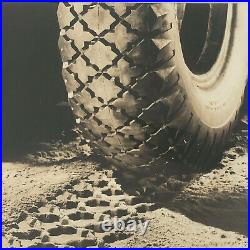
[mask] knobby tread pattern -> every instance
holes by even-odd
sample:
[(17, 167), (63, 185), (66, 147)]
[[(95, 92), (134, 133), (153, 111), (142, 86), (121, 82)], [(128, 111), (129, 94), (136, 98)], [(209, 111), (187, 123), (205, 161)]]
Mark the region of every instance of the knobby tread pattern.
[(130, 195), (124, 191), (111, 170), (104, 170), (90, 175), (86, 178), (82, 179), (73, 180), (57, 190), (55, 194), (50, 194), (44, 200), (39, 202), (33, 206), (26, 212), (21, 213), (18, 220), (13, 223), (8, 233), (4, 236), (6, 247), (14, 247), (45, 248), (49, 247), (54, 248), (63, 248), (74, 247), (79, 248), (84, 247), (109, 247), (110, 243), (130, 237), (133, 233), (128, 231), (116, 232), (113, 230), (106, 232), (102, 229), (101, 223), (106, 220), (110, 220), (111, 224), (116, 217), (124, 221), (135, 220), (136, 222), (145, 220), (145, 217), (140, 216), (149, 211), (157, 210), (157, 205), (153, 202), (147, 202), (140, 196)]
[(89, 139), (115, 163), (126, 166), (148, 166), (170, 161), (176, 157), (184, 159), (187, 163), (193, 160), (194, 156), (197, 164), (203, 161), (211, 147), (213, 153), (211, 159), (217, 156), (222, 143), (232, 126), (224, 128), (220, 131), (216, 131), (217, 138), (213, 129), (205, 127), (195, 115), (187, 98), (182, 84), (182, 80), (176, 68), (174, 40), (172, 32), (176, 27), (174, 6), (170, 3), (147, 4), (143, 3), (59, 3), (58, 16), (60, 31), (59, 45), (63, 62), (63, 68), (62, 72), (71, 106), (77, 122), (81, 126), (84, 136)]

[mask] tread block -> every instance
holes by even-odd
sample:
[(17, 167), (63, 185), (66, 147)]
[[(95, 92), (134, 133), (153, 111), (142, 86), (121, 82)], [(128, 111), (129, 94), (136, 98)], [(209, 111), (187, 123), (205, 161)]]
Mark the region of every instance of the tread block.
[(108, 69), (108, 74), (113, 77), (117, 77), (122, 84), (126, 86), (132, 83), (132, 80), (136, 78), (138, 76), (143, 72), (143, 68), (141, 67), (131, 67), (129, 63), (129, 62), (124, 59), (120, 59), (114, 66)]
[(96, 71), (92, 66), (88, 65), (87, 66), (87, 62), (81, 57), (78, 57), (74, 63), (70, 64), (69, 69), (76, 74), (78, 78), (85, 86), (87, 81), (88, 83), (89, 77), (93, 76), (92, 77), (96, 75), (97, 72)]
[(121, 53), (126, 50), (130, 47), (130, 44), (136, 44), (139, 40), (138, 36), (132, 32), (127, 29), (123, 24), (119, 23), (114, 29), (115, 30), (111, 32), (106, 34), (104, 38), (109, 42), (115, 44), (115, 46), (120, 52)]
[(99, 112), (95, 115), (99, 120), (103, 122), (103, 124), (107, 125), (115, 129), (121, 126), (128, 120), (121, 112), (117, 111), (114, 110), (108, 107), (106, 107), (104, 108), (99, 110)]
[(138, 140), (144, 141), (143, 140), (145, 139), (145, 135), (146, 129), (142, 128), (139, 124), (134, 121), (133, 121), (127, 126), (125, 126), (118, 130), (118, 132), (120, 132), (126, 135), (132, 135)]
[(69, 101), (71, 105), (73, 111), (76, 117), (77, 115), (77, 117), (82, 119), (84, 120), (87, 115), (87, 113), (82, 110), (80, 106), (75, 103), (71, 98)]
[(77, 53), (77, 52), (72, 46), (72, 42), (70, 41), (65, 40), (64, 37), (60, 36), (58, 41), (58, 45), (60, 49), (61, 53), (62, 60), (63, 62), (67, 62), (73, 60), (73, 58)]
[(94, 113), (95, 112), (95, 108), (99, 108), (103, 105), (102, 104), (96, 97), (92, 97), (88, 91), (84, 90), (81, 90), (83, 91), (77, 93), (74, 95), (74, 99), (80, 104), (83, 104), (85, 109), (90, 113)]
[(69, 4), (73, 7), (74, 11), (78, 14), (81, 14), (83, 12), (83, 8), (90, 7), (91, 5), (91, 3), (84, 2), (80, 3), (82, 2), (71, 2)]
[(114, 84), (113, 81), (108, 79), (103, 76), (102, 76), (95, 80), (89, 85), (89, 87), (94, 93), (97, 98), (99, 97), (103, 99), (104, 103), (109, 103), (107, 102), (114, 98), (117, 98), (117, 94), (122, 90)]
[(156, 21), (156, 16), (148, 4), (141, 4), (139, 7), (131, 11), (131, 13), (125, 20), (131, 25), (132, 29), (134, 29), (140, 32), (145, 33), (149, 32), (152, 24), (153, 23)]
[(64, 80), (66, 84), (66, 88), (68, 93), (75, 92), (80, 85), (74, 78), (73, 74), (70, 74), (66, 69), (62, 69), (62, 75)]
[(148, 124), (151, 124), (159, 128), (163, 126), (166, 123), (168, 115), (169, 109), (169, 107), (161, 102), (157, 102), (155, 103), (154, 103), (149, 107), (144, 110), (143, 111), (139, 116), (140, 120), (141, 119)]
[(111, 48), (112, 47), (106, 46), (101, 42), (99, 40), (92, 45), (88, 46), (90, 47), (84, 51), (84, 56), (88, 57), (88, 58), (92, 64), (96, 65), (99, 69), (103, 69), (104, 67), (108, 65), (112, 65), (112, 61), (117, 57), (116, 53), (113, 52)]
[(100, 138), (104, 135), (102, 134), (108, 134), (110, 130), (111, 129), (107, 129), (104, 125), (105, 124), (99, 124), (92, 118), (85, 120), (84, 123), (85, 124), (87, 128), (91, 129), (91, 130), (93, 134), (94, 135), (98, 138)]
[(96, 32), (97, 36), (98, 35), (107, 29), (109, 32), (111, 24), (116, 20), (110, 15), (110, 14), (109, 10), (104, 9), (101, 5), (102, 4), (97, 4), (91, 8), (89, 8), (88, 12), (83, 15), (82, 18), (86, 23), (88, 26), (88, 28)]
[(121, 16), (125, 14), (128, 8), (128, 7), (132, 6), (130, 7), (134, 6), (134, 3), (128, 3), (116, 2), (118, 3), (112, 2), (106, 2), (105, 4), (109, 6), (114, 10), (117, 15)]
[(137, 142), (125, 137), (120, 135), (121, 134), (115, 134), (113, 135), (109, 135), (103, 140), (105, 141), (113, 146), (113, 147), (120, 148), (124, 151), (126, 151), (133, 148), (137, 143)]
[(128, 53), (128, 57), (132, 60), (135, 65), (140, 65), (144, 67), (149, 67), (153, 65), (155, 60), (157, 56), (159, 51), (157, 47), (155, 45), (152, 40), (146, 39), (144, 39), (135, 47)]
[[(76, 46), (79, 50), (80, 51), (85, 47), (87, 43), (90, 43), (95, 37), (94, 35), (89, 32), (84, 30), (83, 25), (78, 21), (77, 21), (74, 26), (70, 29), (68, 29), (65, 33), (69, 38), (69, 39), (73, 40)], [(82, 35), (83, 36), (79, 36), (80, 32)]]
[(151, 161), (153, 157), (157, 157), (160, 151), (158, 150), (152, 150), (152, 147), (149, 147), (146, 142), (144, 142), (138, 146), (138, 149), (133, 149), (128, 152), (128, 154), (135, 157), (136, 155), (139, 158), (143, 158), (143, 163), (141, 164), (145, 164)]
[[(155, 101), (161, 97), (163, 93), (162, 93), (166, 85), (166, 83), (158, 74), (154, 72), (146, 74), (143, 78), (142, 78), (137, 81), (137, 83), (131, 88), (135, 91), (143, 98), (147, 99), (149, 103), (149, 104)], [(149, 94), (150, 92), (150, 96)]]
[(60, 3), (58, 7), (58, 9), (57, 13), (60, 29), (63, 29), (71, 26), (71, 22), (75, 19), (75, 16), (71, 13), (70, 8), (70, 7), (65, 5), (64, 3)]
[(170, 145), (168, 139), (170, 136), (166, 128), (165, 129), (161, 129), (154, 134), (152, 134), (150, 139), (147, 141), (151, 144), (156, 145), (161, 145), (161, 150), (166, 150)]
[(112, 106), (113, 105), (119, 109), (121, 109), (125, 110), (127, 114), (131, 116), (135, 116), (140, 112), (143, 107), (143, 106), (142, 102), (137, 101), (135, 97), (127, 91), (125, 92), (124, 92), (121, 98), (117, 98), (116, 100), (112, 102)]
[(115, 156), (115, 160), (116, 159), (124, 165), (131, 167), (138, 165), (140, 165), (148, 163), (148, 160), (145, 158), (144, 157), (142, 158), (139, 157), (131, 154), (129, 153), (125, 154), (127, 153), (120, 153)]

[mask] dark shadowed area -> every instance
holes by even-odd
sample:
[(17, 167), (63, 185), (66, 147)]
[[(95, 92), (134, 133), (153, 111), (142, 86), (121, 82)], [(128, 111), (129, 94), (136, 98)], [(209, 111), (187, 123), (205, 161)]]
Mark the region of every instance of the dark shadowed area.
[(61, 75), (61, 63), (57, 43), (59, 32), (56, 13), (57, 9), (57, 3), (3, 3), (3, 111), (3, 156), (4, 160), (13, 160), (20, 153), (27, 149), (30, 143), (49, 138), (54, 138), (64, 129), (71, 126), (71, 113), (67, 107), (57, 104), (66, 100), (66, 93), (63, 81)]

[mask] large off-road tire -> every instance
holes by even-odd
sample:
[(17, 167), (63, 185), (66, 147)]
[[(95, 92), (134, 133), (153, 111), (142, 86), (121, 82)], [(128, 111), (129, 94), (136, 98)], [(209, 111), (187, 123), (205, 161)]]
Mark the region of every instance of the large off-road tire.
[(192, 166), (203, 168), (210, 162), (217, 159), (229, 134), (235, 123), (242, 100), (247, 79), (247, 4), (186, 5), (184, 16), (178, 17), (177, 4), (167, 3), (148, 4), (136, 3), (59, 3), (58, 13), (60, 31), (59, 45), (63, 62), (63, 76), (67, 89), (70, 104), (84, 135), (89, 139), (114, 162), (123, 166), (152, 166), (171, 161), (175, 156), (187, 162), (192, 162)]

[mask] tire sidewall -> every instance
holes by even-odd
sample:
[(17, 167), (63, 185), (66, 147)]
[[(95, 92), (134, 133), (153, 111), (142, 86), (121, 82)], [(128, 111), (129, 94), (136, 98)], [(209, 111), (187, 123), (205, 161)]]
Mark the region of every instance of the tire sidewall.
[(226, 30), (225, 35), (230, 36), (228, 43), (225, 47), (221, 49), (221, 54), (215, 64), (209, 72), (198, 77), (190, 71), (185, 62), (181, 46), (177, 19), (175, 19), (173, 33), (173, 41), (175, 41), (175, 60), (176, 60), (175, 64), (180, 76), (180, 83), (185, 91), (187, 96), (188, 102), (191, 104), (193, 111), (198, 117), (203, 124), (210, 128), (223, 128), (234, 118), (241, 104), (242, 99), (247, 81), (248, 63), (248, 50), (247, 17), (248, 13), (247, 4), (244, 4), (229, 4), (229, 6), (232, 10), (232, 17), (230, 29)]

